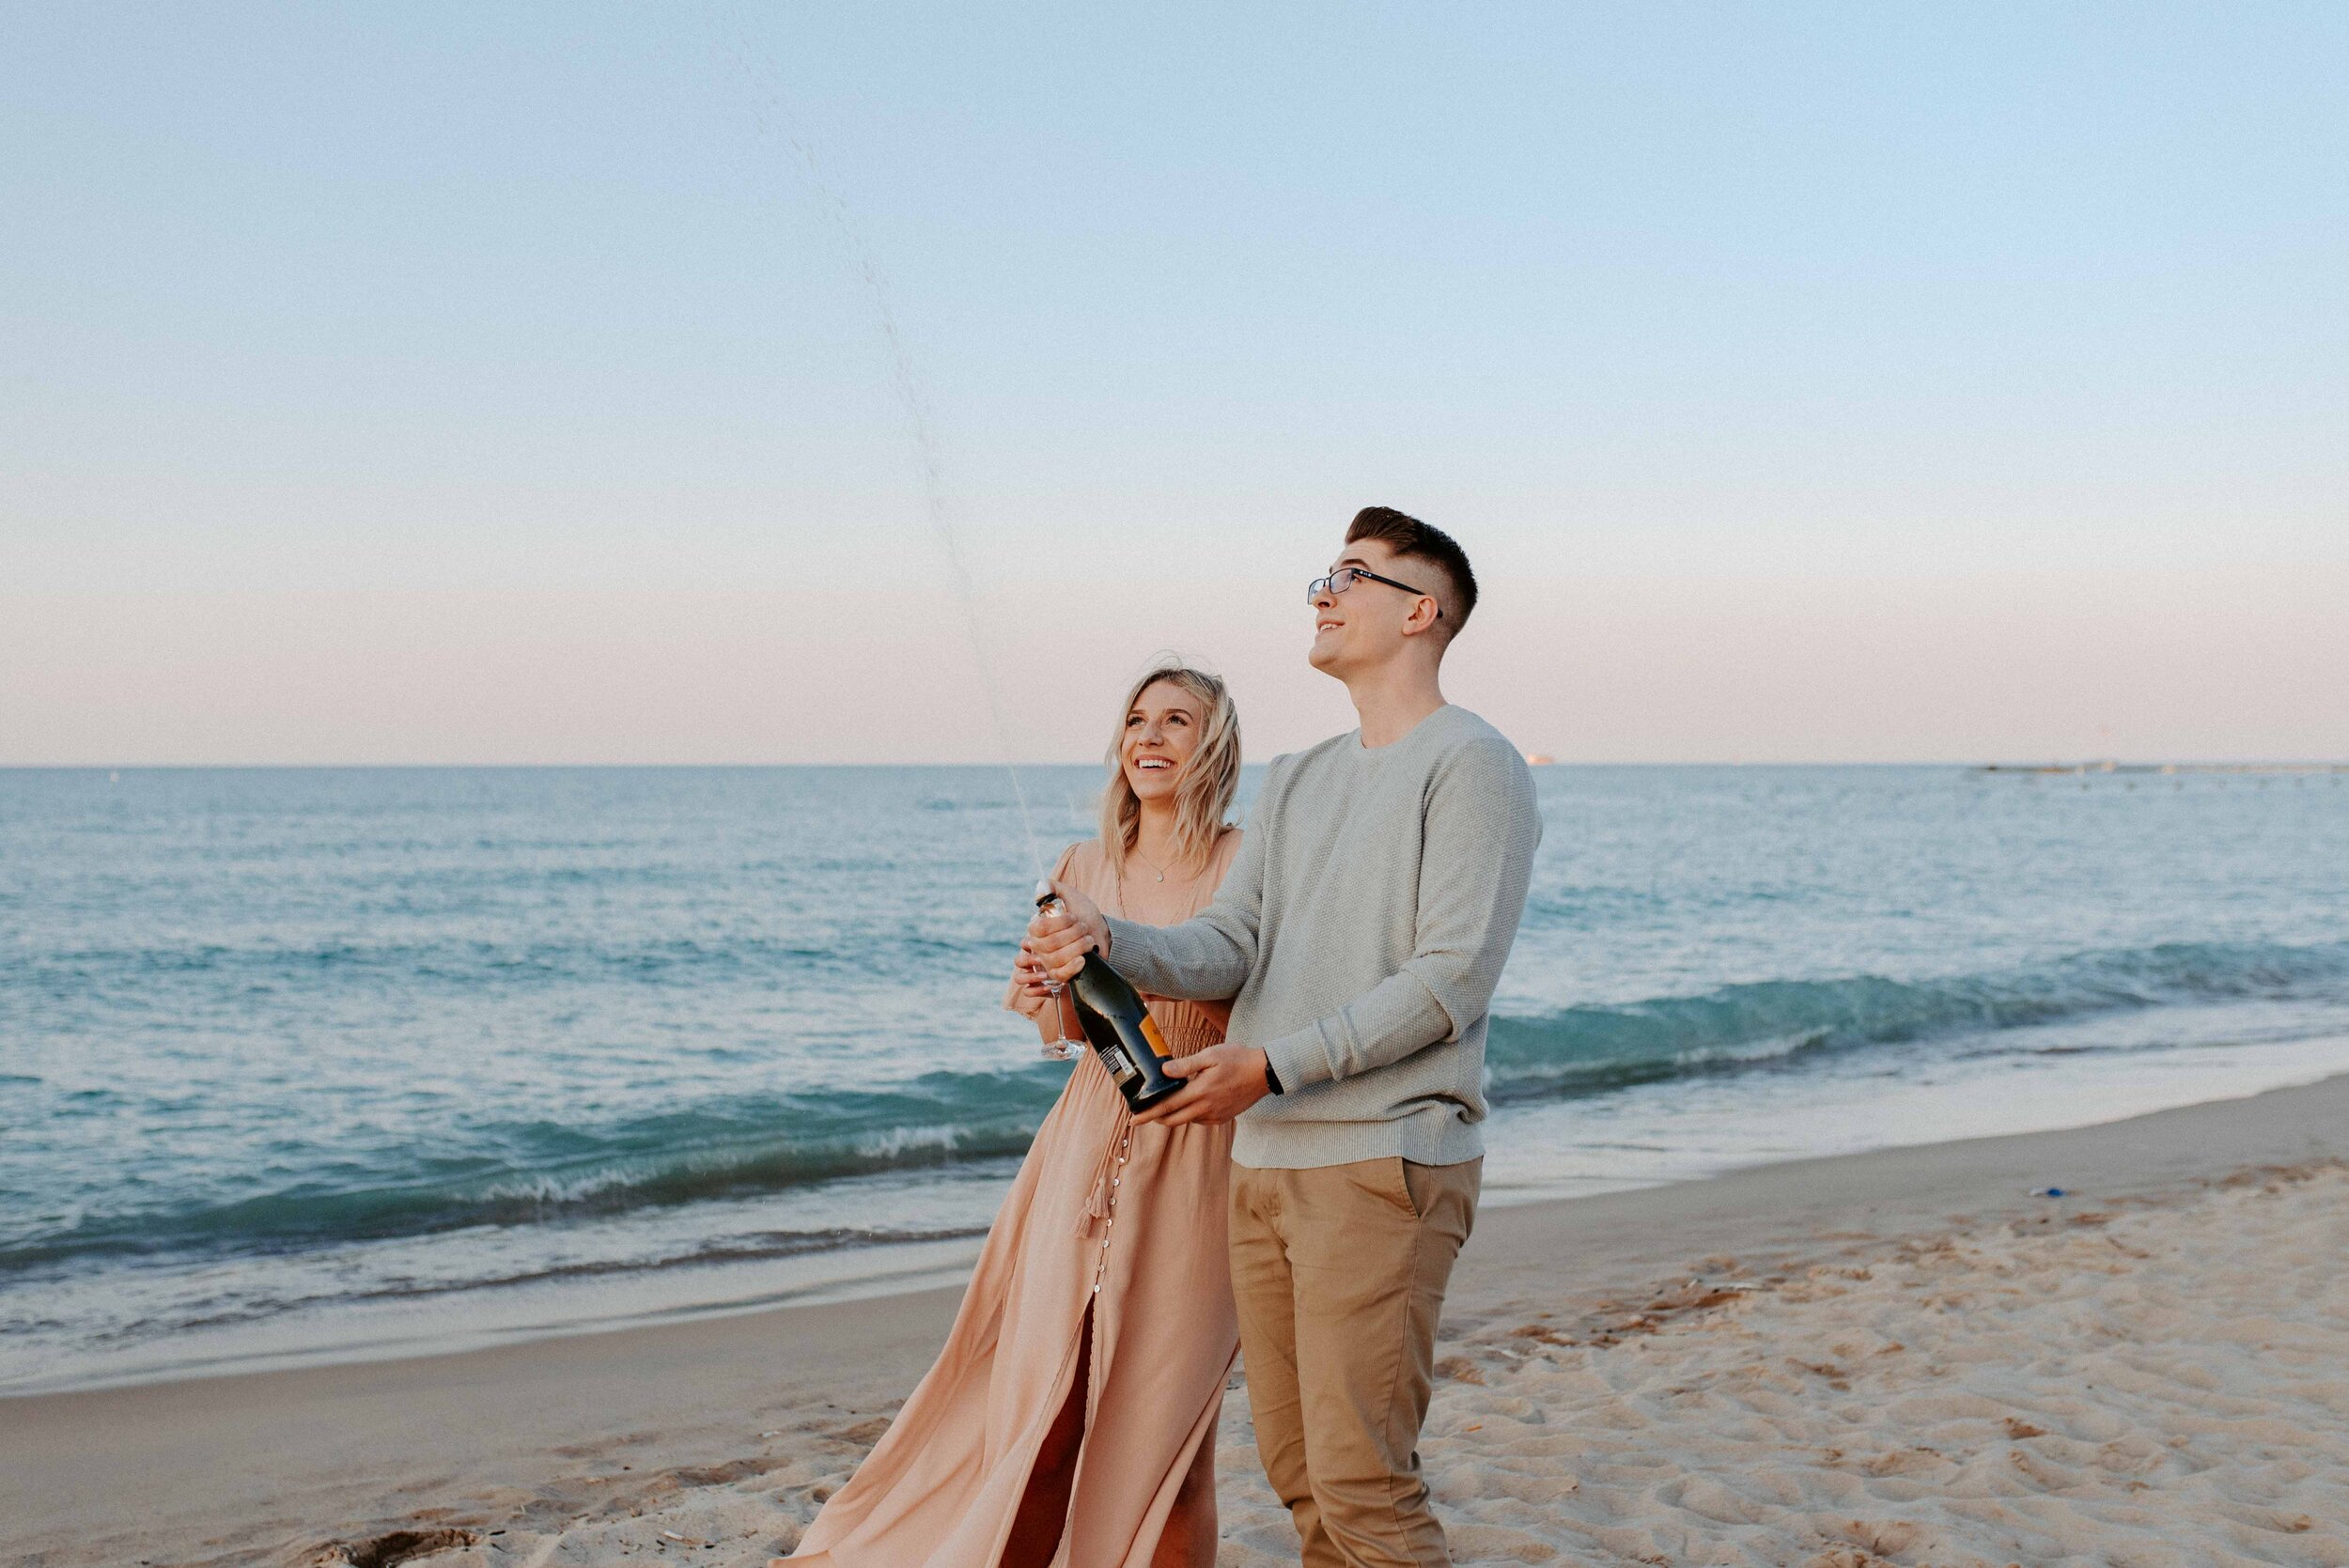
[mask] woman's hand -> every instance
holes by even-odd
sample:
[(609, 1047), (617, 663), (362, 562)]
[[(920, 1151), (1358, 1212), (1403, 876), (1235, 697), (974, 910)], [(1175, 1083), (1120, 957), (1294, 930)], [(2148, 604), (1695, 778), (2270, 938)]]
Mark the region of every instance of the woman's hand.
[(1039, 973), (1023, 955), (1015, 963), (1003, 1004), (1004, 1009), (1039, 1022), (1055, 999)]

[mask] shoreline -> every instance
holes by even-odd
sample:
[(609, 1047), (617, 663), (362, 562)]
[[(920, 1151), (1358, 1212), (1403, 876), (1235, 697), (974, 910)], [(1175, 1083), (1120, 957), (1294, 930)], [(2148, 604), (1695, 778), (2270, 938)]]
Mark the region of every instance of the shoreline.
[[(2227, 1021), (2244, 1039), (2217, 1048), (2176, 1044), (2149, 1057), (2097, 1048), (2048, 1051), (2051, 1046), (2110, 1047), (2111, 1018), (2035, 1026), (2041, 1051), (2027, 1075), (2000, 1070), (2006, 1059), (1949, 1062), (1926, 1075), (1870, 1075), (1859, 1057), (1806, 1074), (1801, 1086), (1749, 1077), (1735, 1094), (1701, 1081), (1634, 1086), (1601, 1097), (1520, 1100), (1497, 1107), (1488, 1125), (1484, 1212), (1720, 1177), (1754, 1167), (1960, 1139), (2057, 1130), (2208, 1101), (2221, 1085), (2235, 1098), (2349, 1072), (2349, 1034), (2334, 1027), (2261, 1039), (2257, 1009), (2233, 1006)], [(319, 1296), (293, 1312), (214, 1319), (188, 1329), (45, 1347), (39, 1328), (0, 1356), (0, 1400), (363, 1362), (408, 1359), (827, 1302), (857, 1300), (962, 1284), (1018, 1161), (1012, 1157), (975, 1163), (932, 1189), (950, 1208), (927, 1233), (709, 1261), (691, 1254), (646, 1265), (563, 1267), (471, 1285)], [(864, 1190), (853, 1182), (837, 1189), (803, 1188), (777, 1234), (858, 1212)], [(477, 1255), (507, 1267), (547, 1238), (527, 1234), (474, 1242)], [(692, 1225), (695, 1210), (636, 1215), (634, 1224)], [(92, 1310), (90, 1281), (52, 1311)], [(709, 1234), (760, 1223), (739, 1215)]]
[[(855, 1300), (763, 1309), (454, 1353), (0, 1398), (0, 1549), (45, 1568), (101, 1562), (172, 1564), (310, 1560), (324, 1544), (443, 1528), (482, 1533), (464, 1561), (503, 1561), (487, 1531), (535, 1532), (764, 1477), (815, 1489), (867, 1446), (934, 1353), (961, 1293), (957, 1286)], [(1440, 1353), (1470, 1383), (1529, 1322), (1605, 1324), (1624, 1297), (1733, 1268), (1739, 1279), (1775, 1279), (1917, 1235), (2024, 1220), (2065, 1222), (2123, 1203), (2174, 1202), (2240, 1171), (2349, 1158), (2349, 1073), (2319, 1082), (2083, 1126), (1759, 1165), (1698, 1181), (1487, 1209), (1455, 1275)], [(731, 1555), (696, 1550), (699, 1562), (761, 1561), (770, 1541)], [(1253, 1456), (1219, 1450), (1227, 1488)]]

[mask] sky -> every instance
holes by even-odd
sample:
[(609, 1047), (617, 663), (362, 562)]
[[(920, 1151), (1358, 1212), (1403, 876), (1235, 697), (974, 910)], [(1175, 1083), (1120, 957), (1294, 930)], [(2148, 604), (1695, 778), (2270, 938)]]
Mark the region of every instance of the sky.
[(1478, 565), (1485, 603), (1448, 660), (1447, 690), (1533, 751), (1578, 762), (2349, 758), (2349, 8), (2328, 4), (1330, 6), (224, 5), (6, 6), (0, 65), (0, 765), (1069, 761), (1098, 755), (1127, 680), (1169, 647), (1231, 677), (1255, 758), (1351, 727), (1344, 690), (1307, 668), (1303, 594), (1361, 505), (1396, 505), (1456, 534)]

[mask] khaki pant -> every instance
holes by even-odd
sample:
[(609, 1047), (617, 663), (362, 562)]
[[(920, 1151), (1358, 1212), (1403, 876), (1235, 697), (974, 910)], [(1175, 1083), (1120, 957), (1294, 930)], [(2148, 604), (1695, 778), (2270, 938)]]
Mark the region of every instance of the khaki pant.
[(1448, 1551), (1422, 1477), (1416, 1445), (1430, 1396), (1438, 1321), (1454, 1260), (1472, 1227), (1483, 1162), (1431, 1167), (1391, 1157), (1302, 1170), (1233, 1168), (1230, 1234), (1233, 1281), (1251, 1403), (1263, 1466), (1300, 1533), (1304, 1568), (1449, 1568)]

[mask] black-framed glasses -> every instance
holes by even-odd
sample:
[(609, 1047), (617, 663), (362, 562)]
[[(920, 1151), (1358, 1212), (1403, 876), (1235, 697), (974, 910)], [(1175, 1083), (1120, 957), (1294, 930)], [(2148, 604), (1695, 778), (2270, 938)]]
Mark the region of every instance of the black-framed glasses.
[[(1404, 592), (1422, 597), (1434, 597), (1424, 591), (1394, 579), (1357, 567), (1345, 567), (1337, 569), (1329, 575), (1313, 581), (1308, 584), (1308, 603), (1313, 602), (1324, 594), (1335, 595), (1344, 593), (1352, 586), (1356, 580), (1366, 580), (1394, 587)], [(1441, 618), (1442, 611), (1439, 601), (1437, 614)]]

